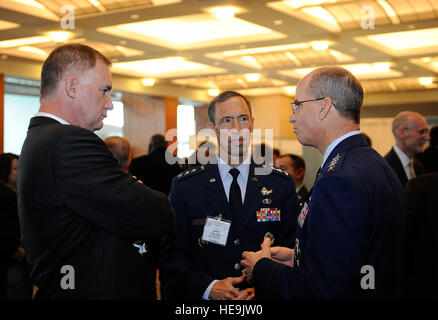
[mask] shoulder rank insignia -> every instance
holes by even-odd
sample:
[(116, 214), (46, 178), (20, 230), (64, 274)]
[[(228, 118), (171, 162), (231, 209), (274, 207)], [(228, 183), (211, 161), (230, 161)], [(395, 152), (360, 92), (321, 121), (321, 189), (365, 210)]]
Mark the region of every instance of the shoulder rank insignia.
[(177, 180), (180, 181), (186, 178), (200, 173), (204, 171), (205, 167), (204, 166), (200, 166), (198, 167), (190, 168), (181, 173), (177, 175)]
[(337, 164), (340, 159), (340, 154), (338, 153), (332, 160), (330, 164), (329, 165), (328, 171), (330, 171), (334, 170)]
[(282, 176), (290, 176), (289, 174), (281, 169), (275, 167), (271, 167), (273, 173), (276, 173)]

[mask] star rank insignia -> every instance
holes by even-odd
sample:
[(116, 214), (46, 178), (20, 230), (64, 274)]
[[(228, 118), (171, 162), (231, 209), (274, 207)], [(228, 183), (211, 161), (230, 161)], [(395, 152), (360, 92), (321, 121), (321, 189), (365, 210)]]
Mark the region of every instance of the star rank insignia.
[(340, 158), (340, 154), (338, 153), (335, 158), (334, 157), (329, 165), (328, 171), (330, 171), (334, 170), (335, 167)]

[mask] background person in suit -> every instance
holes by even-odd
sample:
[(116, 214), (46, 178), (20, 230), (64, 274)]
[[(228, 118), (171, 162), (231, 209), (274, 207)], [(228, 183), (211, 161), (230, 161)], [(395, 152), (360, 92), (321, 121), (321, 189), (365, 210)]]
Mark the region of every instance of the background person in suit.
[(156, 134), (151, 137), (149, 144), (149, 154), (139, 157), (133, 159), (129, 171), (150, 188), (168, 194), (170, 190), (170, 187), (173, 177), (180, 173), (181, 169), (178, 163), (168, 164), (166, 160), (167, 147), (168, 145), (163, 134)]
[(430, 133), (430, 144), (428, 148), (422, 153), (415, 155), (421, 161), (424, 166), (425, 172), (426, 173), (438, 172), (438, 125), (436, 125), (431, 128)]
[(300, 205), (307, 194), (308, 192), (308, 188), (304, 185), (303, 181), (305, 173), (305, 163), (303, 158), (297, 155), (291, 154), (284, 154), (279, 156), (275, 162), (275, 166), (290, 174), (294, 179), (296, 187), (297, 197), (300, 203)]
[(384, 158), (396, 173), (403, 187), (405, 187), (407, 181), (415, 177), (416, 176), (424, 173), (423, 163), (414, 157), (417, 153), (422, 153), (424, 144), (430, 139), (427, 122), (423, 116), (417, 112), (405, 111), (397, 114), (392, 123), (392, 130), (395, 140), (395, 145)]
[[(178, 273), (173, 286), (183, 290), (173, 294), (190, 299), (212, 299), (216, 300), (235, 299), (252, 299), (253, 291), (245, 281), (239, 262), (243, 250), (257, 250), (267, 232), (273, 234), (275, 243), (291, 247), (294, 241), (298, 204), (293, 179), (286, 173), (278, 169), (272, 169), (264, 175), (257, 175), (257, 168), (251, 161), (251, 156), (248, 151), (254, 121), (249, 103), (246, 98), (237, 92), (226, 91), (212, 100), (208, 109), (209, 121), (208, 126), (216, 132), (219, 144), (219, 154), (214, 163), (191, 168), (177, 176), (173, 181), (170, 196), (171, 203), (176, 213), (176, 242), (183, 255), (178, 262)], [(203, 236), (211, 220), (206, 221), (208, 216), (217, 217), (230, 229), (221, 233), (223, 242), (210, 240)]]
[(112, 137), (107, 137), (104, 141), (108, 148), (111, 152), (114, 157), (119, 163), (123, 170), (127, 172), (131, 162), (132, 156), (132, 150), (130, 142), (126, 139), (121, 137), (115, 136), (110, 136)]
[(52, 52), (43, 65), (41, 77), (41, 106), (39, 112), (31, 119), (27, 136), (23, 146), (19, 162), (18, 183), (18, 204), (23, 243), (27, 253), (27, 258), (32, 268), (31, 277), (38, 288), (36, 299), (120, 299), (127, 298), (146, 299), (155, 297), (154, 274), (151, 266), (144, 257), (148, 240), (162, 237), (171, 230), (173, 218), (171, 209), (165, 195), (148, 188), (123, 171), (102, 140), (92, 132), (101, 129), (107, 112), (113, 108), (110, 94), (112, 86), (109, 61), (99, 52), (83, 44), (68, 44), (59, 47)]
[(406, 279), (406, 298), (423, 299), (438, 299), (438, 260), (435, 253), (438, 251), (438, 236), (437, 232), (438, 224), (437, 198), (438, 192), (438, 173), (433, 173), (420, 176), (411, 180), (407, 183), (405, 191), (407, 200), (406, 223), (405, 245)]
[(265, 240), (262, 245), (262, 250), (257, 252), (244, 252), (242, 263), (248, 273), (253, 275), (256, 297), (264, 299), (355, 299), (394, 298), (398, 296), (401, 283), (402, 249), (402, 237), (403, 191), (393, 171), (377, 152), (369, 146), (359, 131), (359, 125), (363, 94), (362, 86), (350, 72), (340, 67), (327, 67), (314, 70), (300, 81), (296, 90), (296, 100), (292, 104), (293, 112), (289, 120), (293, 125), (299, 141), (303, 145), (316, 147), (324, 156), (323, 163), (313, 188), (307, 196), (299, 217), (295, 249), (276, 247), (270, 250), (270, 242)]

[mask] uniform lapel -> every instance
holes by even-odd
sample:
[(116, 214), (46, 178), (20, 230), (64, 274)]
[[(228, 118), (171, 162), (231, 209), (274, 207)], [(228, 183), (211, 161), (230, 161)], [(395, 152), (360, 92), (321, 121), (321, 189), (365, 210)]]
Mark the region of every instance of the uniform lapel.
[(256, 213), (259, 208), (261, 202), (261, 198), (262, 180), (262, 176), (254, 176), (254, 164), (251, 164), (250, 167), (246, 189), (245, 197), (242, 216), (240, 217), (235, 225), (235, 229), (236, 235), (239, 235), (245, 228), (249, 222), (253, 219), (257, 219)]
[(223, 184), (219, 172), (217, 164), (207, 164), (205, 171), (203, 185), (207, 191), (207, 195), (204, 195), (207, 197), (206, 201), (216, 212), (213, 213), (207, 212), (216, 216), (221, 213), (224, 219), (231, 220), (231, 216), (232, 217), (228, 202), (224, 189)]

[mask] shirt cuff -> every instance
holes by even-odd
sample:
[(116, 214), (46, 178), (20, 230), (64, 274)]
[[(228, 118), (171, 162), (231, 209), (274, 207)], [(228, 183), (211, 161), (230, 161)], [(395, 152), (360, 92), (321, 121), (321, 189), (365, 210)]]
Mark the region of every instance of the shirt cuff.
[(207, 288), (204, 293), (202, 297), (202, 299), (206, 300), (210, 300), (210, 298), (209, 298), (212, 287), (216, 284), (217, 281), (218, 283), (218, 280), (213, 280)]

